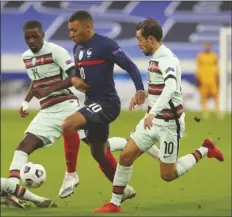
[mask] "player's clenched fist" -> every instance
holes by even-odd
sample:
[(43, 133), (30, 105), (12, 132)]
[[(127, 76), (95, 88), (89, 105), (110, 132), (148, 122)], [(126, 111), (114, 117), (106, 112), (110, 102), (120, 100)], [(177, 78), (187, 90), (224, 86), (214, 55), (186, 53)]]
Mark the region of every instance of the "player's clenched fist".
[(20, 116), (24, 118), (28, 116), (29, 115), (28, 108), (28, 102), (24, 101), (19, 111)]
[(147, 97), (144, 91), (140, 90), (138, 92), (137, 90), (135, 97), (132, 97), (129, 105), (129, 110), (133, 110), (134, 109), (136, 105), (140, 105), (144, 104), (146, 97)]
[(78, 90), (84, 93), (86, 93), (88, 91), (89, 87), (83, 80), (77, 77), (72, 77), (71, 81), (73, 86)]
[(146, 97), (146, 95), (144, 91), (142, 90), (138, 90), (140, 91), (137, 91), (135, 96), (134, 99), (135, 100), (137, 105), (141, 105), (144, 104)]

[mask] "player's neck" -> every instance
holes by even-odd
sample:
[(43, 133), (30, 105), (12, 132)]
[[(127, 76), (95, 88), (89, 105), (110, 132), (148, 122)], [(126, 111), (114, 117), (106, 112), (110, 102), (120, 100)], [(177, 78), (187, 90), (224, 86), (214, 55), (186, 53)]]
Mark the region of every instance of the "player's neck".
[(87, 40), (88, 42), (95, 34), (95, 32), (93, 31), (91, 31)]
[(160, 43), (155, 43), (157, 44), (154, 44), (152, 51), (152, 55), (156, 53), (155, 52), (164, 44)]

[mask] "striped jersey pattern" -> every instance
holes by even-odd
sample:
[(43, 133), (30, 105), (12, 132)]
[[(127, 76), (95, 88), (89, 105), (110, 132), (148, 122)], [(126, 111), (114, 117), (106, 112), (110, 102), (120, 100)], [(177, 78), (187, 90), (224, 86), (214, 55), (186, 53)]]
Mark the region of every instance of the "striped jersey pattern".
[[(158, 98), (161, 94), (165, 86), (165, 81), (170, 78), (176, 79), (177, 84), (177, 88), (171, 99), (171, 104), (173, 104), (178, 116), (182, 115), (183, 109), (182, 103), (183, 103), (181, 91), (181, 74), (182, 72), (180, 62), (177, 57), (173, 54), (171, 50), (164, 45), (162, 45), (152, 56), (148, 68), (148, 112), (156, 102)], [(174, 119), (173, 109), (169, 102), (165, 106), (163, 110), (157, 114), (156, 118), (167, 119)]]
[[(47, 88), (56, 84), (67, 78), (67, 74), (64, 72), (75, 66), (75, 65), (68, 52), (63, 48), (53, 43), (45, 41), (42, 47), (38, 53), (33, 53), (30, 49), (23, 53), (22, 58), (28, 75), (33, 82), (33, 88), (37, 89), (38, 88)], [(42, 109), (46, 108), (69, 99), (78, 99), (71, 92), (69, 89), (64, 89), (62, 90), (51, 93), (49, 96), (40, 99), (41, 110)]]

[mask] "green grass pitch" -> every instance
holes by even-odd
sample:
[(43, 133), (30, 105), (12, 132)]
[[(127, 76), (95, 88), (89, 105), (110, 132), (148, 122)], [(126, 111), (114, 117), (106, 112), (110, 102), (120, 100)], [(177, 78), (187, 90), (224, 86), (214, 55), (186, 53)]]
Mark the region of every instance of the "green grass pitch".
[[(104, 215), (128, 216), (231, 216), (231, 114), (227, 114), (226, 118), (222, 122), (213, 116), (207, 120), (203, 120), (198, 123), (192, 119), (201, 114), (187, 111), (186, 118), (186, 135), (181, 141), (179, 157), (180, 156), (190, 153), (200, 146), (205, 137), (212, 137), (222, 149), (226, 160), (222, 163), (218, 162), (214, 159), (204, 159), (194, 168), (185, 175), (177, 180), (167, 183), (162, 180), (159, 175), (159, 164), (146, 153), (138, 159), (134, 166), (132, 178), (130, 184), (137, 190), (137, 196), (133, 200), (127, 201), (122, 205), (122, 213), (118, 214), (106, 214)], [(31, 155), (29, 161), (41, 163), (47, 169), (47, 179), (41, 188), (31, 190), (42, 196), (48, 197), (56, 201), (58, 208), (46, 209), (37, 208), (33, 206), (27, 210), (21, 210), (13, 208), (2, 207), (1, 212), (1, 216), (50, 216), (102, 216), (102, 215), (91, 213), (93, 209), (98, 207), (111, 198), (111, 183), (105, 178), (92, 158), (88, 146), (81, 144), (78, 163), (78, 173), (80, 177), (80, 184), (73, 195), (69, 198), (63, 200), (58, 198), (58, 193), (62, 183), (65, 170), (64, 154), (62, 140), (61, 138), (58, 143), (50, 147), (41, 149)], [(15, 148), (23, 137), (23, 133), (30, 121), (36, 113), (30, 111), (30, 116), (26, 119), (21, 119), (16, 111), (3, 110), (1, 113), (1, 176), (7, 177), (9, 167), (13, 154)], [(136, 125), (145, 112), (140, 111), (136, 112), (128, 112), (124, 111), (116, 121), (112, 124), (110, 136), (117, 136), (128, 137), (129, 133)], [(118, 160), (119, 153), (115, 153)]]

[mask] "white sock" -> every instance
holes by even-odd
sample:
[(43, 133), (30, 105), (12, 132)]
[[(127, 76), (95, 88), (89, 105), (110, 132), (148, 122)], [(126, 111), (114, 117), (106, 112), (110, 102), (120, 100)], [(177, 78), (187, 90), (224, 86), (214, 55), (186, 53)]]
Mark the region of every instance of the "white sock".
[(186, 155), (178, 159), (176, 163), (176, 168), (178, 176), (179, 177), (186, 173), (193, 167), (196, 165), (196, 160), (194, 156), (192, 155), (194, 154), (190, 154)]
[(24, 199), (29, 201), (36, 202), (42, 202), (45, 198), (39, 196), (33, 193), (19, 185), (15, 183), (9, 179), (3, 178), (1, 178), (1, 192), (4, 191), (6, 191), (11, 194), (16, 196), (16, 197)]
[(201, 154), (202, 156), (203, 157), (207, 156), (208, 152), (208, 148), (201, 146), (201, 147), (197, 149)]
[(155, 145), (153, 145), (147, 152), (154, 158), (158, 161), (160, 161), (161, 156), (161, 152), (159, 148)]
[(125, 138), (117, 137), (111, 137), (113, 138), (109, 138), (108, 140), (110, 147), (110, 151), (112, 152), (116, 151), (120, 151), (123, 150), (127, 143), (127, 140)]
[[(122, 166), (118, 164), (117, 167), (116, 172), (114, 177), (113, 186), (120, 186), (124, 187), (128, 184), (132, 174), (132, 170), (133, 166), (129, 166), (129, 167)], [(123, 191), (122, 194), (120, 194), (112, 193), (112, 198), (110, 202), (116, 205), (116, 206), (120, 206), (123, 194)]]
[[(12, 171), (12, 172), (12, 173), (10, 173), (10, 177), (8, 178), (16, 184), (19, 184), (20, 182), (19, 172), (16, 172), (14, 171), (20, 171), (20, 170), (28, 161), (28, 154), (22, 151), (18, 150), (17, 149), (14, 153), (14, 156), (10, 166), (10, 171)], [(15, 172), (15, 173), (14, 174), (13, 171)], [(11, 176), (12, 175), (12, 178)]]
[(43, 197), (41, 197), (37, 195), (26, 189), (24, 194), (22, 198), (26, 200), (34, 202), (38, 202), (39, 203), (44, 201), (46, 199)]

